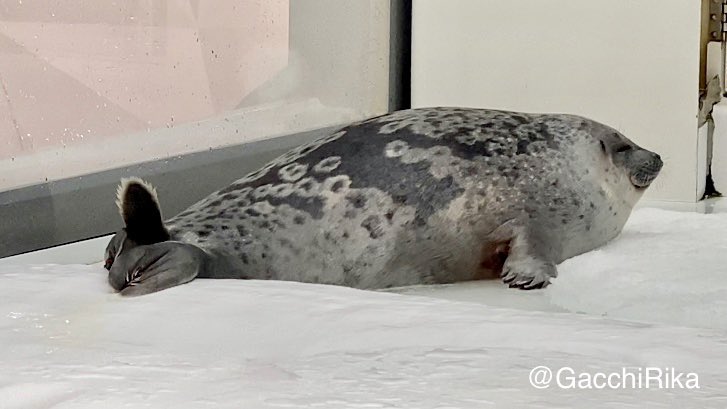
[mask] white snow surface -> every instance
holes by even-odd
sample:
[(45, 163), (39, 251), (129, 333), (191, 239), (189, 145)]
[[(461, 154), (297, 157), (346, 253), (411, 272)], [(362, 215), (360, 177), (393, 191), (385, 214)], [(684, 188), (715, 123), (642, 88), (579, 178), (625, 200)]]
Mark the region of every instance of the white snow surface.
[[(111, 292), (101, 265), (0, 265), (0, 408), (415, 408), (727, 408), (727, 272), (727, 214), (705, 215), (642, 209), (635, 212), (620, 238), (602, 248), (559, 265), (560, 277), (545, 291), (522, 292), (492, 282), (398, 289), (388, 292), (361, 291), (340, 287), (272, 281), (202, 280), (144, 297), (125, 299)], [(527, 379), (531, 369), (541, 364), (551, 368), (572, 367), (576, 373), (621, 373), (622, 368), (673, 368), (677, 372), (696, 372), (700, 389), (588, 389), (534, 388)]]

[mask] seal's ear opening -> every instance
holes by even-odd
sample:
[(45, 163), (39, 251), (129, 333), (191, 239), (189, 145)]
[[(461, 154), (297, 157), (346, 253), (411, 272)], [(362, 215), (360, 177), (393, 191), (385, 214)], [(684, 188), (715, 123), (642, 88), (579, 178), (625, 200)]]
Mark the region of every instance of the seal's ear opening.
[(170, 236), (163, 223), (160, 207), (157, 198), (156, 190), (149, 183), (137, 178), (122, 179), (117, 191), (117, 199), (116, 203), (125, 225), (126, 237), (140, 245), (156, 243), (169, 240)]

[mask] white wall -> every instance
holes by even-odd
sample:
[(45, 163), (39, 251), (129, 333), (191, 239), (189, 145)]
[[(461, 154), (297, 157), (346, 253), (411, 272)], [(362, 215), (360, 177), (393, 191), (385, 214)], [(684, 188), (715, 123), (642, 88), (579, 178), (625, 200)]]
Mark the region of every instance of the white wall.
[(662, 174), (647, 195), (650, 199), (693, 202), (697, 200), (697, 125), (699, 62), (700, 2), (680, 0), (414, 0), (413, 12), (412, 83), (412, 105), (417, 106), (448, 105), (471, 106), (538, 112), (563, 112), (584, 115), (613, 126), (641, 145), (660, 153), (666, 164)]

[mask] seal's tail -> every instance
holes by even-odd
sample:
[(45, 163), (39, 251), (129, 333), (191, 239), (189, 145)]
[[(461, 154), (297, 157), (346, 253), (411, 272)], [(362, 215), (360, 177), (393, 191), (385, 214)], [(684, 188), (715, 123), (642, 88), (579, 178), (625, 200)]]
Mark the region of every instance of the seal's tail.
[(117, 199), (116, 203), (125, 225), (127, 237), (139, 244), (151, 244), (169, 240), (170, 236), (163, 223), (162, 215), (156, 191), (150, 184), (138, 178), (122, 179), (117, 191)]

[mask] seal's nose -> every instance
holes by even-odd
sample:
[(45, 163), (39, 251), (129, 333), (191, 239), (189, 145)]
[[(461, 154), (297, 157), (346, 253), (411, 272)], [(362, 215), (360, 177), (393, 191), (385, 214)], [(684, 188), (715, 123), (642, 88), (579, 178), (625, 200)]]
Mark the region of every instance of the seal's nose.
[(654, 153), (653, 156), (652, 165), (655, 171), (655, 172), (659, 172), (662, 168), (664, 164), (663, 160), (661, 158), (659, 154)]

